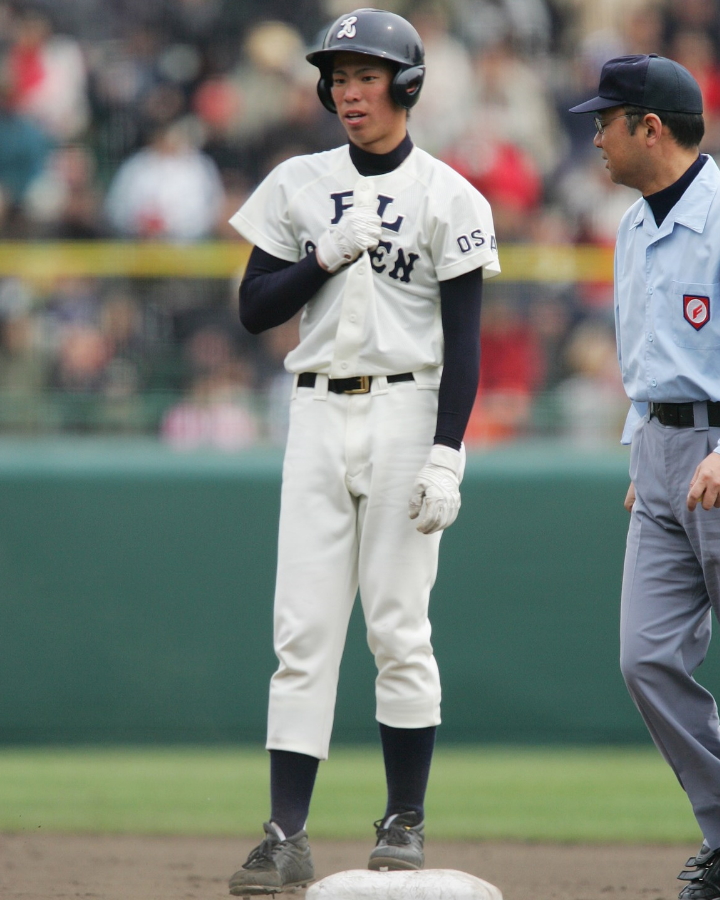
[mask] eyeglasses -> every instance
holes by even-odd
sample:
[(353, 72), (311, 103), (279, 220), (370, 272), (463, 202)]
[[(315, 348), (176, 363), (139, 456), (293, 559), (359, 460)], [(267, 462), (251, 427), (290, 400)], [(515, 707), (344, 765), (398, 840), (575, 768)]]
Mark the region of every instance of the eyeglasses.
[(603, 122), (599, 116), (594, 116), (593, 119), (598, 135), (603, 135), (606, 127), (613, 121), (620, 118), (627, 117), (634, 115), (634, 113), (627, 113), (625, 114), (621, 114)]

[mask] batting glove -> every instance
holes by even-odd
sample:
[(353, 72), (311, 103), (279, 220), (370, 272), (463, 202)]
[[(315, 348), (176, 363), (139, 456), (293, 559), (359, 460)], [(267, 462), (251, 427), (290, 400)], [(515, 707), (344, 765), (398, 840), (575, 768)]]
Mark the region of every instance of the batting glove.
[(376, 249), (381, 237), (381, 219), (377, 212), (377, 195), (368, 179), (359, 179), (354, 191), (354, 205), (344, 213), (338, 224), (324, 232), (320, 237), (316, 251), (319, 262), (331, 273), (335, 273), (339, 268), (352, 262), (366, 249)]
[(411, 519), (419, 518), (417, 530), (425, 534), (429, 534), (445, 529), (455, 521), (461, 504), (459, 487), (464, 473), (465, 463), (465, 449), (463, 444), (460, 451), (444, 445), (434, 444), (427, 462), (417, 477), (409, 502), (409, 515)]

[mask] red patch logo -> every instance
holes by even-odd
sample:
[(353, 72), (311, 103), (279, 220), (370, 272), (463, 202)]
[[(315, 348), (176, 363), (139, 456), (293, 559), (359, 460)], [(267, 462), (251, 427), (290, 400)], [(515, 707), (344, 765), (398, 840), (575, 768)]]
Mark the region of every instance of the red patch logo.
[(705, 296), (687, 295), (686, 293), (683, 297), (683, 310), (685, 319), (698, 331), (710, 320), (710, 298)]

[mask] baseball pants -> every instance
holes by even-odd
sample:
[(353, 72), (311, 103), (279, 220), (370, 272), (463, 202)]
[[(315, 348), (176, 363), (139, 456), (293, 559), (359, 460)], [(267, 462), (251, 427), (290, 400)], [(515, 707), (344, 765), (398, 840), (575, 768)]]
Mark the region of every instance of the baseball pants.
[(437, 390), (421, 389), (413, 381), (388, 384), (385, 378), (374, 378), (370, 394), (328, 394), (326, 376), (318, 376), (314, 388), (295, 388), (290, 411), (290, 426), (283, 471), (274, 620), (274, 643), (279, 665), (270, 685), (267, 748), (292, 751), (327, 759), (333, 722), (339, 669), (351, 612), (359, 587), (369, 646), (376, 663), (376, 716), (379, 722), (401, 728), (422, 728), (440, 723), (440, 682), (430, 639), (429, 598), (437, 570), (440, 534), (422, 535), (408, 516), (408, 501), (415, 478), (426, 461), (433, 441), (437, 410)]
[(641, 422), (632, 439), (630, 475), (636, 490), (636, 501), (631, 514), (624, 570), (621, 609), (621, 667), (627, 686), (658, 748), (671, 767), (688, 796), (700, 827), (711, 848), (720, 847), (720, 730), (717, 707), (712, 695), (694, 679), (693, 674), (705, 657), (711, 637), (711, 613), (720, 614), (720, 509), (688, 511), (685, 501), (696, 465), (718, 444), (720, 429), (664, 428), (655, 418)]

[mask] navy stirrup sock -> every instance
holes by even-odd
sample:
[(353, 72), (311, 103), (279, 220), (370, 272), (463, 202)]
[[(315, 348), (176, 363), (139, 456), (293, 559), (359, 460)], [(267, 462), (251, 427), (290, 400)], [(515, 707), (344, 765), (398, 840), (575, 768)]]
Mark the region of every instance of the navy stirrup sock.
[(384, 819), (391, 815), (409, 811), (417, 812), (422, 822), (424, 818), (424, 802), (435, 741), (436, 726), (413, 729), (395, 728), (381, 723), (379, 727), (385, 764), (388, 798)]
[(310, 804), (320, 759), (291, 751), (270, 750), (270, 762), (271, 820), (283, 831), (286, 837), (290, 837), (304, 828), (308, 817)]

